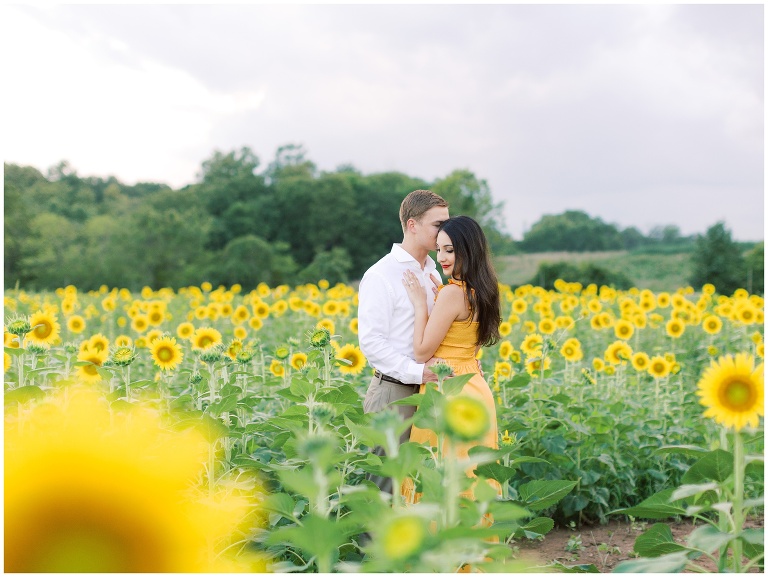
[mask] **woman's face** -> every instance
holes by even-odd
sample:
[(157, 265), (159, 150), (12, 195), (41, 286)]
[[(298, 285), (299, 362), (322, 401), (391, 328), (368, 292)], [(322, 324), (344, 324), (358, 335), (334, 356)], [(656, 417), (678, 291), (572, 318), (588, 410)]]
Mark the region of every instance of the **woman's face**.
[(436, 249), (437, 253), (437, 262), (441, 265), (443, 272), (446, 276), (451, 277), (454, 270), (455, 260), (455, 255), (452, 242), (449, 236), (444, 231), (440, 231), (437, 236), (437, 245)]

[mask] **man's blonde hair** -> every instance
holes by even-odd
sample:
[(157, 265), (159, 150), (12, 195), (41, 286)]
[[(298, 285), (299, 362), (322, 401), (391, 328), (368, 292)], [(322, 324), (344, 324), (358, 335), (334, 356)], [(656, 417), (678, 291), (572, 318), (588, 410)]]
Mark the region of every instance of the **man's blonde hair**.
[(405, 197), (401, 204), (399, 213), (402, 229), (405, 231), (409, 219), (420, 221), (423, 215), (429, 210), (434, 207), (448, 207), (447, 201), (440, 196), (428, 190), (414, 190)]

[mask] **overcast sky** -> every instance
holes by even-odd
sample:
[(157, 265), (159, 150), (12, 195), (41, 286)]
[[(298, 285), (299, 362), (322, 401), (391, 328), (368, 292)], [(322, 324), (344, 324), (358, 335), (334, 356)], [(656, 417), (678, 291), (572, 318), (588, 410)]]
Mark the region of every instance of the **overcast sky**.
[(226, 153), (248, 145), (267, 166), (281, 144), (301, 144), (321, 171), (349, 163), (365, 174), (394, 170), (432, 181), (464, 167), (488, 183), (494, 199), (504, 203), (506, 230), (516, 239), (543, 215), (578, 209), (623, 227), (636, 226), (646, 234), (655, 225), (676, 224), (684, 234), (700, 233), (722, 219), (737, 240), (758, 240), (764, 237), (764, 9), (762, 4), (740, 5), (345, 5), (64, 5), (1, 7), (0, 44), (3, 56), (3, 160), (45, 170), (65, 159), (82, 176), (114, 176), (125, 183), (164, 182), (175, 188), (197, 181), (201, 165), (216, 149)]

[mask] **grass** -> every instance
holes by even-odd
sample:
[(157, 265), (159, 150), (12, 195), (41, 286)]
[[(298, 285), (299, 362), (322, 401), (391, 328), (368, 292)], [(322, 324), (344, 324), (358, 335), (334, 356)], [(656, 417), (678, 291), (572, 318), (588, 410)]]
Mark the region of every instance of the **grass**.
[(494, 261), (500, 282), (510, 285), (518, 285), (530, 282), (535, 278), (540, 263), (565, 261), (575, 263), (592, 262), (609, 270), (621, 272), (628, 276), (639, 289), (647, 288), (654, 291), (669, 291), (688, 284), (690, 253), (658, 254), (636, 254), (625, 251), (608, 251), (604, 252), (552, 252), (499, 256)]

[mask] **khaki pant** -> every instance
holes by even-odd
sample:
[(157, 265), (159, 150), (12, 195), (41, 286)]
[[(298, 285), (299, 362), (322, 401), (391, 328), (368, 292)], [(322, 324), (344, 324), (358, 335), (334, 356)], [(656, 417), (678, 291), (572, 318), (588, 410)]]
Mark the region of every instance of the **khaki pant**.
[[(419, 392), (420, 385), (404, 385), (383, 381), (378, 377), (374, 376), (370, 383), (363, 403), (364, 413), (373, 413), (386, 409), (393, 402), (410, 396)], [(379, 487), (381, 491), (392, 494), (392, 479), (369, 474), (365, 477)], [(416, 406), (397, 405), (396, 408), (403, 420), (412, 417), (416, 410)], [(410, 440), (411, 426), (400, 436), (400, 444), (404, 443)], [(385, 455), (385, 447), (377, 446), (371, 451), (380, 457)]]

